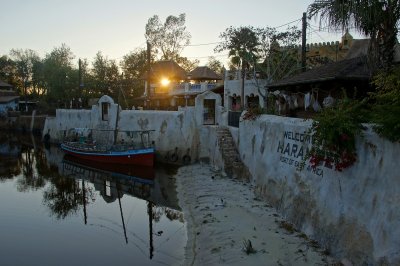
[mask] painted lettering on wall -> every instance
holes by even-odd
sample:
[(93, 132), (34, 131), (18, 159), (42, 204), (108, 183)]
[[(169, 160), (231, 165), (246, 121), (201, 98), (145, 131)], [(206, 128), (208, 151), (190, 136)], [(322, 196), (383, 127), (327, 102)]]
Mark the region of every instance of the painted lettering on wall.
[[(299, 168), (305, 156), (309, 150), (312, 141), (312, 137), (304, 132), (302, 133), (290, 131), (284, 131), (283, 136), (285, 141), (279, 141), (278, 143), (277, 152), (281, 154), (280, 158), (280, 162), (294, 167)], [(308, 171), (318, 176), (323, 177), (323, 171), (320, 167), (313, 168), (309, 165), (304, 168)]]

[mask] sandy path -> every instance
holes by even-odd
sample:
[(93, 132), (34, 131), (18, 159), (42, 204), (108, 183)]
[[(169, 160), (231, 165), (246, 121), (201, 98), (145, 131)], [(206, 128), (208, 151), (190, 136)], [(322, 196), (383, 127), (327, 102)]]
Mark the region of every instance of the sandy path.
[[(321, 250), (317, 250), (310, 245), (310, 241), (308, 241), (297, 232), (291, 233), (280, 226), (282, 219), (274, 210), (264, 202), (256, 199), (249, 184), (223, 177), (220, 172), (215, 172), (210, 166), (198, 164), (182, 167), (177, 172), (176, 179), (179, 203), (183, 210), (188, 227), (188, 240), (185, 252), (185, 260), (184, 265), (311, 265), (327, 265), (330, 259), (321, 254)], [(258, 252), (247, 255), (243, 248), (243, 239), (251, 241), (253, 248)]]

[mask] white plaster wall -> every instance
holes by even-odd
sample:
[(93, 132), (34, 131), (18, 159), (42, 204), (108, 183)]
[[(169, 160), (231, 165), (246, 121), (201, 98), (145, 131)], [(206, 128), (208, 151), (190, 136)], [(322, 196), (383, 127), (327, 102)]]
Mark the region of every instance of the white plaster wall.
[(57, 124), (57, 120), (56, 117), (46, 117), (46, 118), (43, 131), (42, 133), (42, 137), (47, 133), (49, 132), (50, 136), (52, 136), (53, 137), (49, 140), (52, 142), (58, 142), (58, 140), (62, 138), (61, 132), (62, 131), (58, 130)]
[(210, 91), (207, 91), (203, 93), (198, 95), (195, 99), (195, 115), (196, 123), (201, 126), (204, 122), (203, 111), (204, 113), (204, 100), (206, 99), (210, 99), (215, 100), (215, 124), (218, 125), (222, 123), (223, 123), (223, 119), (222, 119), (225, 113), (227, 113), (224, 107), (222, 107), (222, 99), (220, 95)]
[[(301, 156), (297, 157), (301, 148), (306, 148), (309, 144), (300, 141), (300, 137), (310, 126), (311, 122), (300, 119), (264, 115), (253, 121), (244, 121), (240, 123), (239, 134), (239, 149), (242, 159), (252, 174), (258, 193), (263, 196), (283, 214), (301, 229), (318, 240), (338, 258), (348, 257), (355, 265), (388, 263), (397, 266), (400, 262), (400, 173), (397, 169), (399, 161), (400, 144), (390, 142), (381, 138), (370, 130), (365, 132), (364, 139), (357, 139), (357, 162), (350, 168), (340, 172), (321, 166), (316, 172), (306, 168), (302, 171), (296, 170), (296, 164), (301, 161)], [(289, 144), (290, 150), (280, 148), (283, 143), (285, 148)], [(296, 151), (292, 152), (295, 145)]]
[[(263, 94), (267, 93), (266, 92), (265, 87), (267, 83), (267, 81), (262, 79), (258, 79), (256, 80), (252, 79), (250, 80), (245, 80), (244, 87), (244, 88), (245, 105), (247, 105), (246, 98), (246, 96), (250, 96), (252, 94), (255, 96), (259, 95), (259, 102), (260, 106), (264, 108), (265, 102), (264, 104), (263, 98), (260, 94), (258, 87)], [(242, 80), (238, 79), (236, 80), (225, 80), (224, 83), (224, 104), (226, 108), (229, 108), (229, 97), (232, 97), (235, 93), (237, 97), (241, 97), (241, 86)]]
[(209, 163), (215, 167), (216, 169), (223, 170), (224, 164), (220, 150), (218, 140), (218, 136), (217, 132), (218, 126), (204, 126), (200, 128), (200, 133), (199, 154), (199, 158), (205, 160), (209, 160)]
[[(180, 110), (182, 111), (154, 111), (132, 110), (120, 110), (118, 120), (118, 131), (117, 142), (123, 140), (129, 141), (129, 136), (123, 131), (154, 130), (151, 134), (151, 139), (155, 141), (156, 154), (161, 160), (165, 159), (168, 161), (167, 154), (171, 155), (175, 152), (178, 156), (178, 161), (175, 163), (181, 163), (184, 155), (190, 155), (192, 162), (198, 159), (199, 139), (199, 133), (198, 126), (195, 119), (195, 107), (187, 107)], [(56, 117), (46, 119), (45, 126), (43, 132), (45, 135), (50, 129), (50, 138), (52, 142), (60, 142), (63, 138), (63, 132), (73, 128), (79, 128), (98, 129), (93, 132), (93, 137), (100, 142), (112, 143), (117, 117), (117, 105), (107, 100), (110, 104), (109, 115), (108, 121), (103, 121), (101, 117), (101, 99), (99, 104), (93, 106), (91, 110), (60, 109), (56, 111)]]
[[(178, 157), (181, 159), (184, 155), (189, 154), (193, 160), (197, 159), (199, 138), (197, 127), (194, 117), (194, 108), (185, 108), (185, 111), (156, 111), (130, 110), (120, 111), (119, 129), (122, 131), (147, 130), (155, 130), (152, 134), (152, 138), (155, 142), (156, 151), (163, 156), (169, 152), (171, 155), (177, 148)], [(124, 133), (120, 133), (120, 137), (122, 137)]]
[(91, 112), (90, 110), (72, 109), (57, 109), (56, 112), (56, 123), (59, 130), (68, 130), (72, 128), (92, 128)]
[(233, 127), (228, 127), (229, 130), (235, 143), (236, 147), (237, 149), (239, 145), (238, 146), (239, 140), (239, 128)]

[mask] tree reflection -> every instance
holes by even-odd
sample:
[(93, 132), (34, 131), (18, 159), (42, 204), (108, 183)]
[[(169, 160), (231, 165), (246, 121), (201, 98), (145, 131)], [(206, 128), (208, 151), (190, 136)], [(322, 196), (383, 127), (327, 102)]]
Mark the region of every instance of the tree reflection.
[(22, 176), (20, 176), (16, 182), (17, 186), (17, 190), (20, 192), (25, 192), (31, 190), (36, 190), (45, 186), (46, 183), (44, 178), (38, 174), (35, 165), (36, 159), (34, 150), (26, 146), (20, 158), (22, 171)]
[(0, 156), (0, 181), (6, 180), (8, 179), (12, 179), (16, 176), (17, 176), (21, 173), (21, 169), (18, 158), (12, 158), (4, 156)]
[(16, 138), (12, 135), (5, 132), (0, 132), (0, 180), (5, 180), (13, 178), (21, 173), (20, 168), (19, 162), (20, 152), (20, 146)]
[(46, 206), (50, 209), (52, 215), (53, 215), (58, 219), (64, 219), (70, 215), (77, 213), (80, 209), (82, 207), (87, 203), (88, 199), (94, 201), (94, 197), (92, 189), (83, 186), (83, 190), (79, 185), (79, 181), (72, 178), (58, 177), (50, 179), (50, 184), (43, 194), (43, 201)]

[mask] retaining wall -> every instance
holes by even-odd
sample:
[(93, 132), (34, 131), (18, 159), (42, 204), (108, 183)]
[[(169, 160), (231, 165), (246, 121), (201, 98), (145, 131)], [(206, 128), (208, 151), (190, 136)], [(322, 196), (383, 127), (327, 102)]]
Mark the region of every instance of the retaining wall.
[[(186, 108), (185, 110), (179, 111), (154, 111), (132, 110), (124, 110), (120, 111), (118, 121), (118, 130), (117, 141), (129, 141), (129, 133), (126, 131), (149, 130), (154, 130), (151, 134), (151, 139), (155, 141), (156, 155), (158, 160), (174, 163), (182, 163), (183, 155), (189, 155), (193, 161), (197, 160), (199, 143), (199, 132), (195, 123), (194, 108)], [(100, 139), (101, 134), (103, 139), (113, 140), (116, 118), (111, 108), (110, 113), (110, 120), (106, 123), (98, 119), (99, 114), (97, 109), (87, 110), (58, 109), (55, 117), (48, 117), (45, 123), (43, 133), (49, 132), (51, 142), (58, 143), (62, 141), (65, 132), (73, 128), (79, 128), (98, 129), (96, 139)]]
[(357, 139), (357, 162), (351, 167), (340, 172), (324, 167), (320, 167), (314, 170), (306, 166), (301, 172), (297, 167), (310, 144), (310, 138), (305, 133), (312, 123), (301, 119), (263, 115), (254, 121), (244, 121), (240, 124), (238, 145), (241, 157), (251, 172), (258, 194), (262, 196), (300, 229), (315, 238), (337, 258), (347, 258), (356, 265), (387, 264), (400, 266), (400, 175), (398, 170), (400, 143), (392, 143), (379, 137), (371, 130), (364, 131), (364, 138)]

